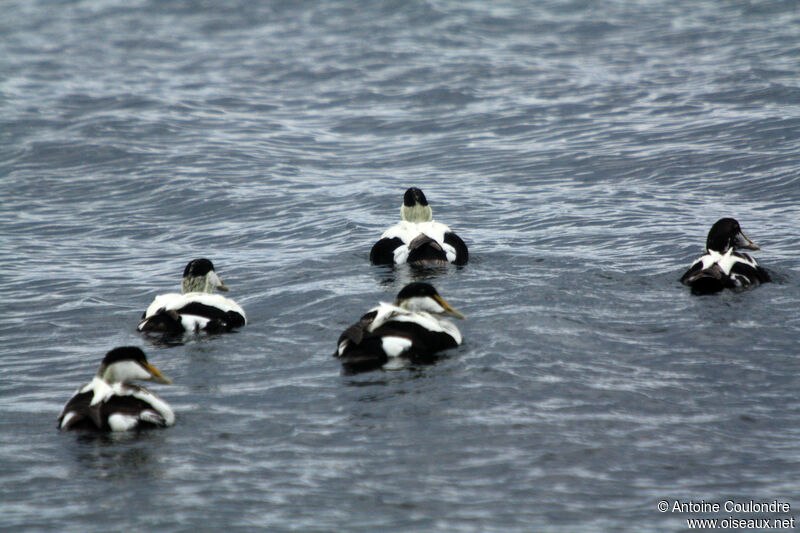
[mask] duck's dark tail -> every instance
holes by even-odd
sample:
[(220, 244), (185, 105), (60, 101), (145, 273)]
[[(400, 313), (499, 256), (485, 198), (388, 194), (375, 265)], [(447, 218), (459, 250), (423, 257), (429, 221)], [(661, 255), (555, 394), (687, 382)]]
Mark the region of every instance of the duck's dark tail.
[(137, 327), (139, 331), (150, 333), (158, 333), (170, 335), (180, 335), (184, 333), (184, 328), (179, 314), (173, 310), (168, 311), (162, 308), (148, 318), (142, 320)]
[(441, 245), (436, 241), (425, 234), (421, 234), (408, 244), (409, 249), (408, 262), (413, 263), (434, 264), (447, 263), (447, 256)]
[(716, 263), (707, 269), (691, 270), (685, 274), (680, 281), (691, 288), (694, 294), (708, 294), (715, 293), (727, 288), (731, 285), (728, 278)]

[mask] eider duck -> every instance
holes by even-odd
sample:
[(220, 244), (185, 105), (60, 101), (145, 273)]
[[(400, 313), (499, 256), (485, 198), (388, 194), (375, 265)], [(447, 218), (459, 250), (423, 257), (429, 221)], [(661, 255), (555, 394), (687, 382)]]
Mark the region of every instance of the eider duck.
[(463, 240), (445, 225), (433, 220), (432, 210), (420, 188), (411, 187), (405, 192), (401, 212), (401, 221), (385, 231), (378, 242), (373, 245), (370, 254), (370, 261), (374, 264), (402, 264), (407, 263), (421, 265), (452, 263), (458, 265), (465, 265), (468, 260), (468, 250)]
[(215, 288), (225, 292), (229, 290), (216, 273), (211, 261), (204, 258), (191, 260), (185, 268), (182, 281), (182, 294), (172, 293), (158, 295), (143, 314), (138, 326), (138, 331), (171, 335), (205, 332), (210, 333), (226, 332), (246, 324), (246, 317), (242, 308), (231, 299), (212, 293)]
[(129, 430), (172, 426), (175, 421), (175, 415), (167, 403), (155, 394), (142, 387), (129, 383), (134, 380), (147, 380), (167, 384), (173, 383), (153, 366), (149, 364), (143, 351), (137, 347), (129, 346), (114, 348), (106, 354), (94, 378), (87, 384), (78, 390), (65, 406), (58, 420), (58, 426), (60, 430), (87, 429), (105, 431), (125, 431)]
[(340, 359), (346, 371), (350, 373), (380, 368), (389, 369), (401, 368), (409, 364), (432, 363), (436, 352), (461, 345), (462, 339), (461, 333), (453, 323), (440, 317), (445, 316), (464, 319), (463, 315), (454, 309), (441, 297), (433, 286), (424, 282), (415, 282), (405, 286), (392, 304), (382, 302), (363, 316), (358, 322), (344, 331), (338, 339), (338, 348), (333, 356)]
[(770, 281), (770, 276), (750, 255), (735, 251), (739, 249), (760, 250), (759, 246), (744, 235), (738, 222), (732, 218), (722, 218), (713, 225), (708, 234), (706, 246), (707, 253), (695, 261), (679, 281), (691, 288), (693, 293), (700, 294), (714, 293), (726, 289), (742, 289), (756, 286), (762, 283)]

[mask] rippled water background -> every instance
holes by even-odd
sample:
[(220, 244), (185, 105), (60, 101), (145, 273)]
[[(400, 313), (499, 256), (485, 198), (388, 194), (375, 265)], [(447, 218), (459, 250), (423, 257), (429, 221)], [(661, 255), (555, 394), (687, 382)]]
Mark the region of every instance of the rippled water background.
[[(0, 22), (0, 436), (0, 528), (14, 531), (188, 530), (351, 531), (669, 531), (685, 529), (687, 515), (657, 512), (658, 500), (780, 500), (800, 510), (800, 334), (798, 236), (800, 209), (800, 7), (792, 1), (377, 2), (31, 1), (5, 1)], [(368, 265), (369, 246), (398, 215), (402, 192), (411, 185), (425, 190), (438, 220), (450, 224), (470, 245), (470, 264), (430, 274), (439, 291), (469, 319), (460, 324), (466, 343), (434, 366), (345, 377), (332, 354), (338, 334), (378, 300), (389, 300), (415, 273)], [(153, 386), (177, 411), (178, 423), (168, 430), (107, 439), (57, 433), (55, 417), (76, 387), (90, 378), (108, 348), (140, 344), (176, 386)], [(185, 262), (199, 256), (210, 257), (251, 321), (241, 332), (173, 347), (156, 346), (135, 334), (136, 321), (156, 293), (177, 290)], [(777, 282), (740, 294), (694, 297), (675, 280), (702, 249), (708, 227), (721, 216), (734, 216), (763, 250), (755, 254)]]

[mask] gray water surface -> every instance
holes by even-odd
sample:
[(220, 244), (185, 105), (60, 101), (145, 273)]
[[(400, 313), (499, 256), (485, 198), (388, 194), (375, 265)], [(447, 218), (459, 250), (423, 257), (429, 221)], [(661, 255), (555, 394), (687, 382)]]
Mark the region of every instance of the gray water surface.
[[(800, 510), (800, 403), (798, 222), (800, 218), (800, 12), (792, 1), (449, 2), (109, 2), (6, 1), (0, 21), (0, 284), (4, 291), (0, 329), (0, 528), (12, 531), (682, 531), (696, 514), (658, 512), (658, 501), (783, 501)], [(470, 246), (471, 263), (424, 274), (468, 320), (459, 323), (466, 342), (433, 366), (345, 377), (332, 355), (339, 333), (379, 301), (389, 301), (417, 272), (369, 265), (369, 247), (398, 217), (402, 194), (409, 185), (423, 188), (439, 221), (449, 224)], [(100, 437), (58, 433), (55, 420), (73, 390), (90, 379), (106, 350), (139, 344), (176, 385), (152, 387), (175, 408), (178, 423), (165, 431)], [(165, 347), (136, 335), (136, 322), (155, 294), (177, 290), (184, 265), (195, 257), (209, 257), (248, 315), (249, 325), (235, 333)], [(762, 250), (755, 255), (776, 282), (745, 292), (694, 298), (676, 279), (703, 250), (707, 229), (722, 216), (734, 216)]]

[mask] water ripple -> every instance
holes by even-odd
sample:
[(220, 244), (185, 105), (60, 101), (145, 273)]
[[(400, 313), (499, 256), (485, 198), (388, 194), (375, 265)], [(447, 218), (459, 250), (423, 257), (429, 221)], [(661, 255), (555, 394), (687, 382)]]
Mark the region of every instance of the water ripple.
[[(651, 502), (667, 497), (774, 499), (793, 494), (798, 462), (793, 416), (797, 411), (797, 242), (800, 111), (796, 79), (798, 17), (793, 2), (668, 2), (450, 3), (442, 1), (283, 3), (140, 2), (10, 2), (0, 23), (0, 175), (0, 282), (4, 290), (0, 406), (10, 415), (0, 420), (0, 525), (9, 528), (93, 530), (112, 513), (124, 528), (169, 531), (195, 527), (375, 531), (524, 531), (681, 529), (675, 516), (655, 521)], [(466, 342), (434, 366), (345, 377), (332, 355), (338, 334), (378, 301), (388, 301), (412, 279), (428, 279), (469, 319), (459, 324)], [(176, 427), (153, 434), (92, 439), (56, 433), (54, 420), (67, 397), (91, 376), (109, 347), (140, 344), (177, 385), (157, 388), (179, 413)], [(209, 256), (249, 316), (249, 326), (234, 334), (163, 346), (137, 336), (135, 322), (156, 294), (176, 290), (187, 260)], [(369, 247), (398, 216), (403, 190), (412, 184), (425, 190), (437, 219), (452, 226), (470, 245), (470, 265), (423, 272), (369, 266)], [(722, 216), (735, 216), (762, 249), (757, 256), (777, 281), (749, 292), (695, 299), (676, 280), (703, 249), (709, 225)]]

